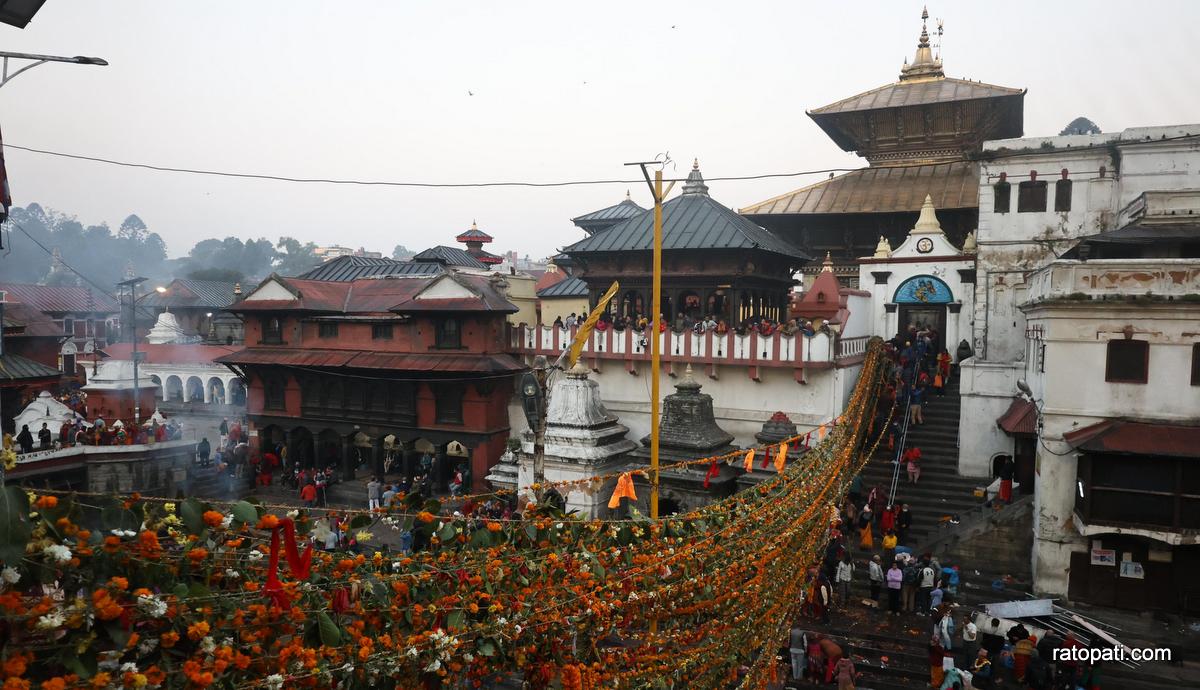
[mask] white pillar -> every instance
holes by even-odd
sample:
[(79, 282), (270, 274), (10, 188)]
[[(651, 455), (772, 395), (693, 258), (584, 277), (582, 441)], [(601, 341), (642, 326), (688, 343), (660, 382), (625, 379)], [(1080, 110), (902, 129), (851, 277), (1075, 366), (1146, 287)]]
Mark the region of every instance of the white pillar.
[(203, 401), (206, 404), (211, 404), (212, 400), (211, 390), (208, 383), (206, 379), (201, 379), (201, 382)]

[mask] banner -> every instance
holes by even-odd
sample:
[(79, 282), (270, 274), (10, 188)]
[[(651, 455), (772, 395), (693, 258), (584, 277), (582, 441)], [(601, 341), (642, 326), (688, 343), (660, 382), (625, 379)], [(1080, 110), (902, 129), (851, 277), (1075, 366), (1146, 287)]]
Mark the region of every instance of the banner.
[(578, 328), (575, 338), (568, 351), (569, 356), (564, 368), (569, 369), (574, 366), (582, 350), (583, 346), (600, 317), (606, 310), (608, 304), (619, 290), (619, 283), (615, 280), (610, 287), (597, 303), (584, 323)]

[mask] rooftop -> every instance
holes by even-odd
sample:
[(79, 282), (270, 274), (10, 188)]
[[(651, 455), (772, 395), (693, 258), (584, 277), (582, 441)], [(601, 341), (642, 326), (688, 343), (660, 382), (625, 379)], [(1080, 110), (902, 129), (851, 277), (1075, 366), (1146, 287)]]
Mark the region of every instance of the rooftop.
[(421, 262), (403, 261), (387, 258), (373, 258), (354, 256), (341, 256), (332, 259), (298, 276), (299, 279), (341, 282), (376, 276), (409, 275), (440, 275), (443, 271), (442, 266), (435, 262)]
[(590, 233), (609, 228), (619, 222), (646, 212), (646, 210), (631, 200), (628, 191), (625, 199), (614, 205), (573, 218), (571, 223)]
[(515, 313), (518, 309), (506, 299), (496, 284), (494, 274), (479, 275), (453, 272), (432, 276), (408, 276), (333, 282), (271, 276), (230, 310), (237, 312), (299, 311), (338, 315), (389, 315), (396, 313), (442, 311)]
[(47, 313), (97, 313), (114, 314), (120, 312), (120, 305), (115, 298), (103, 292), (86, 287), (68, 286), (45, 286), (30, 284), (0, 282), (0, 291), (6, 292), (8, 301), (26, 304), (39, 311)]
[(978, 204), (979, 166), (975, 162), (958, 161), (954, 162), (896, 167), (873, 167), (861, 169), (822, 181), (741, 209), (740, 214), (747, 215), (872, 213), (919, 212), (927, 194), (938, 209), (976, 208)]
[(140, 301), (140, 305), (148, 307), (189, 307), (223, 309), (233, 303), (237, 297), (234, 292), (236, 283), (231, 282), (185, 279), (175, 279), (165, 287), (165, 292), (152, 292)]
[(569, 276), (562, 280), (547, 287), (537, 291), (537, 297), (544, 298), (587, 297), (589, 293), (586, 282), (579, 278), (573, 276)]
[(460, 248), (438, 245), (420, 252), (413, 257), (412, 261), (416, 263), (431, 262), (447, 266), (456, 266), (481, 269), (487, 269), (487, 265), (465, 250)]
[(471, 227), (456, 237), (456, 241), (461, 243), (474, 242), (488, 243), (493, 241), (493, 237), (478, 229), (477, 224), (473, 221)]

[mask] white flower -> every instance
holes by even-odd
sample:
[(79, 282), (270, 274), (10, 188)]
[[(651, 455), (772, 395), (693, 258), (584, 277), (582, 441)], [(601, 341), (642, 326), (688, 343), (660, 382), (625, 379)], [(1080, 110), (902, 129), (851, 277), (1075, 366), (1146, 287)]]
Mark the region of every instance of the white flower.
[(222, 527), (227, 529), (231, 526), (233, 519), (233, 515), (231, 514), (225, 516), (222, 521), (221, 524)]
[(294, 509), (287, 512), (286, 515), (289, 518), (296, 519), (299, 515), (299, 511)]
[(406, 655), (412, 658), (418, 658), (419, 654), (418, 650), (414, 647), (410, 647), (406, 652)]
[(132, 662), (125, 662), (127, 663), (121, 664), (120, 669), (122, 673), (136, 673), (138, 670), (136, 663)]
[(109, 532), (114, 536), (118, 536), (118, 537), (122, 536), (122, 530), (118, 529), (113, 529)]
[(139, 643), (138, 648), (139, 654), (143, 656), (150, 654), (157, 646), (159, 640), (152, 638), (145, 639)]
[(0, 573), (0, 580), (7, 584), (16, 584), (20, 578), (20, 574), (14, 567), (5, 567)]
[(436, 659), (428, 665), (424, 670), (426, 672), (434, 672), (438, 671), (441, 667), (441, 662)]
[(35, 625), (38, 630), (51, 630), (56, 629), (64, 624), (65, 618), (62, 612), (57, 611), (41, 616)]
[(152, 595), (139, 595), (137, 599), (137, 608), (152, 618), (160, 618), (166, 614), (168, 607), (167, 603)]
[(211, 636), (205, 636), (201, 641), (201, 650), (207, 654), (210, 654), (214, 652), (216, 648), (215, 642)]
[(72, 557), (72, 552), (68, 547), (61, 545), (54, 544), (46, 546), (43, 550), (43, 555), (59, 564), (63, 564), (69, 562)]
[(463, 660), (468, 663), (470, 663), (474, 661), (474, 655), (468, 652), (463, 655)]
[(237, 579), (241, 577), (241, 574), (237, 571), (233, 569), (225, 569), (225, 576), (231, 579)]
[(126, 530), (122, 532), (122, 536), (128, 538), (132, 538), (137, 536), (137, 532), (132, 530)]
[(248, 552), (247, 556), (249, 560), (254, 561), (261, 560), (264, 556), (264, 554), (256, 549), (255, 549)]
[(282, 688), (284, 681), (284, 677), (279, 674), (273, 674), (268, 676), (264, 679), (264, 683), (269, 690), (279, 690)]

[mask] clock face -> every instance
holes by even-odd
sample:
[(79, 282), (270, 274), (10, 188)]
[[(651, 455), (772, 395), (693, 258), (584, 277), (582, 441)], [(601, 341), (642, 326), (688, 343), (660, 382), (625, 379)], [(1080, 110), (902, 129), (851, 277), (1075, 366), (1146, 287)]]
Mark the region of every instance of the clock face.
[(921, 253), (928, 253), (932, 251), (933, 247), (933, 241), (929, 238), (921, 238), (918, 242), (916, 246), (917, 251)]

